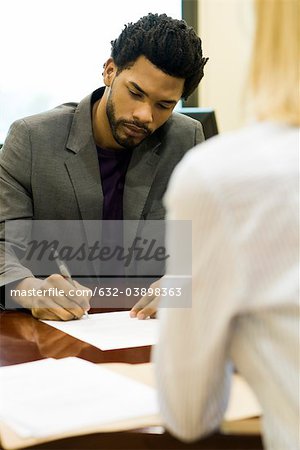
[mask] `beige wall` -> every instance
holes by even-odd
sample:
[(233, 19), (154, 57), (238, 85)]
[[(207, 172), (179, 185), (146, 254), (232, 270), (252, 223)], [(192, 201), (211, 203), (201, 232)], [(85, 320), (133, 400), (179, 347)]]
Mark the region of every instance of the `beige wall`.
[(253, 33), (253, 23), (252, 0), (199, 0), (199, 34), (203, 42), (203, 53), (210, 58), (205, 69), (205, 76), (200, 86), (199, 93), (199, 103), (201, 107), (211, 107), (215, 110), (220, 131), (225, 131), (238, 128), (245, 123), (245, 117), (243, 103), (243, 96)]

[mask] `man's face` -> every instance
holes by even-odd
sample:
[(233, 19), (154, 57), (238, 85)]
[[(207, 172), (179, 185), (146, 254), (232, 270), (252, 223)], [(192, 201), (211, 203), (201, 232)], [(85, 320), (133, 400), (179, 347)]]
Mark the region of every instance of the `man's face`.
[(114, 140), (123, 147), (130, 148), (137, 146), (144, 139), (151, 134), (168, 120), (176, 104), (181, 97), (184, 85), (184, 79), (171, 76), (164, 73), (143, 56), (140, 56), (130, 68), (122, 70), (118, 75), (117, 68), (111, 58), (107, 63), (105, 67), (104, 79), (109, 89), (106, 107), (106, 112)]

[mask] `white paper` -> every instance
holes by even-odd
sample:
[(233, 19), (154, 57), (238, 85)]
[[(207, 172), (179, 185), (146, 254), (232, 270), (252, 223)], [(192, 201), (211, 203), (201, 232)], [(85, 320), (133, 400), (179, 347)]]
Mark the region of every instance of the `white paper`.
[(117, 421), (158, 414), (158, 406), (154, 389), (97, 365), (77, 358), (66, 358), (58, 360), (49, 359), (0, 368), (0, 383), (1, 387), (0, 402), (0, 420), (12, 428), (22, 437), (45, 437), (86, 427), (113, 423)]
[(224, 419), (230, 421), (247, 419), (245, 418), (257, 417), (261, 415), (262, 411), (257, 399), (256, 398), (254, 393), (245, 380), (238, 375), (233, 376), (229, 401), (224, 418)]
[(90, 344), (102, 350), (108, 350), (144, 346), (153, 345), (157, 342), (158, 336), (158, 319), (151, 319), (141, 320), (129, 317), (129, 311), (118, 312), (91, 314), (87, 317), (82, 319), (65, 322), (59, 321), (43, 321), (43, 322), (60, 330), (80, 340)]

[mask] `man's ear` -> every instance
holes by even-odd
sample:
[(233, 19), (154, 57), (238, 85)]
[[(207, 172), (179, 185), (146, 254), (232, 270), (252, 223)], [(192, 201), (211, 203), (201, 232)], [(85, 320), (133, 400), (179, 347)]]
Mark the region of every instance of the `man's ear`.
[(116, 75), (117, 71), (117, 67), (115, 63), (114, 62), (113, 58), (109, 58), (104, 65), (103, 78), (104, 83), (107, 87), (111, 86), (112, 82)]

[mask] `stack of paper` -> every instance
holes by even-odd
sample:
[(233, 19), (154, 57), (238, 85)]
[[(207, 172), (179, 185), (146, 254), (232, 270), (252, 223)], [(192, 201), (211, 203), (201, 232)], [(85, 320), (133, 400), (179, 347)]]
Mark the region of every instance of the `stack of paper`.
[(0, 368), (0, 377), (1, 390), (0, 399), (0, 421), (14, 430), (20, 437), (27, 438), (31, 437), (40, 438), (78, 430), (88, 427), (99, 427), (135, 418), (158, 414), (158, 408), (155, 390), (150, 387), (95, 364), (76, 358), (67, 358), (58, 360), (50, 359)]
[[(153, 365), (149, 363), (137, 365), (118, 363), (96, 365), (77, 358), (67, 358), (59, 360), (50, 359), (0, 368), (1, 391), (0, 396), (0, 432), (2, 448), (15, 449), (65, 437), (98, 432), (116, 431), (158, 425), (162, 425), (162, 420), (158, 413), (158, 407), (156, 398)], [(236, 433), (258, 433), (260, 429), (259, 419), (253, 419), (261, 414), (260, 407), (247, 383), (240, 376), (234, 375), (229, 403), (221, 428), (223, 432)]]

